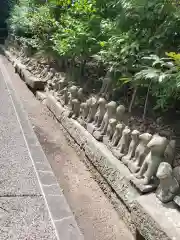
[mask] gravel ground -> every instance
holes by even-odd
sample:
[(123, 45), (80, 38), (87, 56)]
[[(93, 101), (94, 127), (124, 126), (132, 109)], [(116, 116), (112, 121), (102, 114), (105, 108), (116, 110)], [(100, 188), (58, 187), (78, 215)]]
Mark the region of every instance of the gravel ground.
[(75, 150), (69, 146), (62, 130), (60, 129), (59, 124), (52, 116), (46, 106), (39, 102), (27, 87), (23, 81), (13, 72), (13, 67), (5, 59), (5, 64), (8, 69), (8, 71), (11, 75), (13, 80), (14, 86), (28, 114), (40, 142), (43, 148), (60, 185), (64, 189), (64, 194), (74, 214), (78, 224), (86, 240), (132, 240), (134, 239), (130, 232), (127, 228), (124, 223), (119, 217), (117, 213), (108, 199), (104, 194), (100, 187), (94, 179), (87, 167), (79, 158)]

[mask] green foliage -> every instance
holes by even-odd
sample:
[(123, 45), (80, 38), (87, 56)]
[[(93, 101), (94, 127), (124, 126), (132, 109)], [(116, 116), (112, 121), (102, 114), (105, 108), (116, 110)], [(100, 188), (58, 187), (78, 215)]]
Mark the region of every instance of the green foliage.
[[(105, 71), (112, 71), (113, 81), (118, 85), (126, 84), (131, 87), (137, 88), (148, 89), (148, 93), (156, 100), (156, 108), (166, 109), (179, 98), (180, 76), (180, 54), (174, 54), (179, 51), (180, 43), (180, 9), (175, 5), (173, 1), (157, 0), (70, 0), (61, 0), (57, 1), (53, 0), (20, 0), (13, 7), (8, 21), (9, 27), (9, 31), (18, 37), (25, 44), (27, 44), (39, 51), (43, 51), (49, 54), (55, 54), (58, 59), (74, 65), (78, 63), (82, 69), (86, 63), (91, 62), (95, 63), (97, 69), (103, 66)], [(165, 51), (167, 53), (165, 58)], [(145, 92), (143, 97), (147, 94)]]

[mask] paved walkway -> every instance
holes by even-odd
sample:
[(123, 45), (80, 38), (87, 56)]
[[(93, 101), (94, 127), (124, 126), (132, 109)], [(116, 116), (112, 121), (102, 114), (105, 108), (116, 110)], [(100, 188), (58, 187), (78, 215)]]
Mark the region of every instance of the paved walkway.
[(83, 239), (78, 227), (67, 203), (65, 199), (41, 147), (35, 135), (32, 127), (25, 112), (12, 87), (12, 83), (6, 68), (3, 63), (3, 59), (0, 55), (0, 148), (0, 234), (0, 240), (45, 240), (56, 240), (60, 239), (65, 240), (70, 240)]

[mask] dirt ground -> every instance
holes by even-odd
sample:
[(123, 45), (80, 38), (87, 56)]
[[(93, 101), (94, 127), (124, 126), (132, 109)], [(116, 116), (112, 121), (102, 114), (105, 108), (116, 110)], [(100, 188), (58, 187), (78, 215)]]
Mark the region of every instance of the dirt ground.
[(79, 158), (77, 154), (73, 148), (69, 146), (67, 141), (57, 121), (53, 119), (52, 115), (44, 105), (38, 101), (22, 80), (14, 73), (11, 64), (5, 61), (9, 73), (11, 74), (14, 86), (28, 114), (35, 131), (56, 176), (60, 185), (64, 189), (64, 194), (74, 214), (78, 224), (86, 240), (132, 240), (134, 239), (130, 232), (120, 218), (110, 202), (101, 189), (84, 163)]

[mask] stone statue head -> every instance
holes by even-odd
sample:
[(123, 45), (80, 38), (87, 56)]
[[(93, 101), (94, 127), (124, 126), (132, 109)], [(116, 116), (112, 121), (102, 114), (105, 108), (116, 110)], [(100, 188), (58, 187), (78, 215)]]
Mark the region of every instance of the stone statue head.
[(161, 179), (165, 179), (172, 175), (172, 168), (170, 164), (166, 162), (161, 162), (157, 171), (157, 175), (156, 173), (157, 178)]
[(125, 107), (123, 105), (119, 105), (116, 110), (116, 116), (118, 121), (122, 121), (124, 116), (125, 111)]
[(120, 123), (116, 125), (116, 129), (120, 131), (124, 128), (124, 124), (122, 123)]
[(142, 142), (146, 144), (151, 140), (152, 136), (152, 135), (148, 133), (144, 133), (140, 135), (139, 138)]
[(95, 97), (91, 97), (89, 102), (88, 102), (90, 106), (94, 106), (97, 105), (97, 99)]
[(131, 133), (131, 137), (133, 140), (137, 140), (139, 137), (140, 132), (137, 130), (133, 130)]
[(69, 90), (70, 93), (73, 98), (76, 98), (77, 96), (78, 89), (77, 86), (74, 85), (70, 87)]
[(131, 130), (130, 130), (128, 126), (127, 125), (124, 129), (122, 134), (124, 135), (122, 136), (125, 136), (129, 134)]
[(147, 145), (147, 149), (148, 148), (154, 151), (159, 152), (164, 152), (167, 146), (168, 142), (167, 138), (159, 136), (158, 134), (154, 134), (152, 138)]
[(114, 114), (116, 111), (116, 106), (117, 106), (116, 102), (113, 101), (109, 102), (107, 105), (106, 103), (107, 112), (110, 114)]
[(103, 106), (105, 106), (106, 102), (107, 101), (103, 98), (99, 98), (98, 103), (98, 105)]
[(123, 105), (119, 105), (116, 110), (117, 115), (118, 114), (121, 114), (125, 112), (125, 107)]

